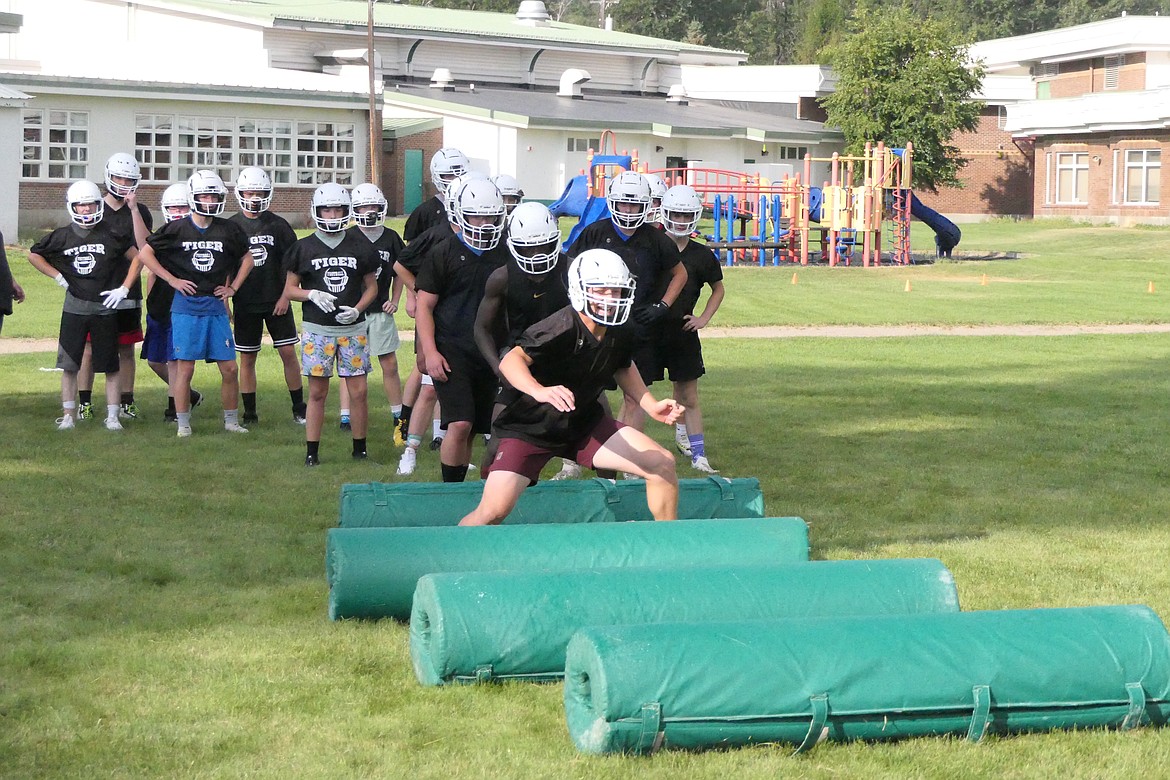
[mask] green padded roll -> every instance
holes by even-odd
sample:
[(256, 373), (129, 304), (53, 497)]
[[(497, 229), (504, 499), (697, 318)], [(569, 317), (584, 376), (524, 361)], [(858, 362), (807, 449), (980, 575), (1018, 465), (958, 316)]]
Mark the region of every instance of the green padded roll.
[(822, 740), (876, 740), (955, 733), (976, 741), (986, 734), (1088, 727), (1130, 728), (1144, 723), (1163, 724), (1170, 713), (1170, 636), (1156, 614), (1144, 606), (1103, 607), (832, 618), (800, 618), (765, 622), (664, 624), (590, 628), (577, 632), (568, 644), (564, 696), (569, 733), (579, 749), (587, 753), (648, 752), (660, 747), (695, 749), (763, 742), (789, 743), (804, 751)]
[(562, 570), (641, 566), (672, 566), (799, 562), (808, 560), (808, 526), (798, 518), (750, 518), (669, 522), (414, 528), (336, 528), (328, 530), (326, 560), (330, 588), (329, 609), (330, 618), (409, 618), (415, 585), (422, 575), (439, 572)]
[[(339, 527), (401, 527), (454, 525), (479, 504), (484, 482), (478, 480), (464, 483), (382, 483), (344, 484), (341, 489)], [(645, 482), (641, 480), (622, 480), (615, 483), (606, 479), (544, 481), (526, 490), (504, 524), (559, 523), (590, 523), (653, 519), (646, 504)], [(679, 516), (685, 518), (735, 518), (762, 517), (764, 513), (763, 495), (757, 478), (729, 479), (714, 476), (679, 480)]]
[(472, 572), (429, 574), (418, 580), (411, 616), (410, 647), (415, 674), (424, 685), (507, 678), (550, 680), (563, 678), (566, 646), (575, 631), (584, 627), (673, 622), (701, 622), (834, 615), (900, 614), (959, 611), (958, 597), (952, 575), (938, 559), (845, 561), (726, 567), (601, 569), (561, 572)]

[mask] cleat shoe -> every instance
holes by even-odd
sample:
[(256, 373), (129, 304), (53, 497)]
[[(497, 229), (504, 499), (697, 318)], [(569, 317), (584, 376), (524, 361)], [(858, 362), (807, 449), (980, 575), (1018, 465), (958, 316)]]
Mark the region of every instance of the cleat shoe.
[(192, 429), (190, 425), (186, 426), (180, 425), (177, 429), (177, 436), (180, 438), (186, 438), (192, 436)]
[(354, 460), (368, 460), (368, 452), (366, 451), (365, 451), (351, 453)]
[(164, 410), (164, 423), (173, 423), (177, 422), (177, 414), (175, 410), (171, 409)]
[(320, 458), (316, 455), (306, 455), (305, 462), (305, 467), (314, 467), (320, 465)]
[(75, 422), (73, 416), (67, 414), (57, 419), (56, 418), (55, 423), (58, 430), (69, 430), (75, 428)]
[(432, 451), (437, 451), (441, 448), (444, 438), (442, 436), (433, 438), (428, 448)]
[(689, 441), (686, 435), (681, 435), (676, 432), (675, 441), (676, 447), (680, 453), (688, 457), (688, 458), (692, 456), (692, 452)]
[(403, 476), (413, 474), (416, 467), (417, 456), (415, 448), (411, 447), (407, 447), (404, 451), (400, 458), (396, 473)]
[(79, 405), (77, 412), (77, 420), (89, 420), (93, 418), (93, 410), (92, 403), (83, 403)]
[(225, 431), (236, 433), (248, 433), (248, 429), (238, 423), (229, 422), (225, 422), (224, 427)]
[(402, 426), (400, 418), (394, 418), (393, 433), (392, 441), (395, 446), (401, 446), (405, 445), (405, 435), (404, 427)]
[(110, 431), (120, 431), (124, 429), (117, 417), (105, 419), (105, 428)]
[(204, 400), (204, 395), (196, 390), (190, 390), (190, 406), (192, 409), (202, 404)]
[(300, 404), (293, 407), (292, 412), (292, 418), (294, 422), (299, 425), (305, 425), (306, 423), (307, 409), (306, 404)]
[(473, 463), (469, 463), (467, 469), (468, 467), (468, 473), (476, 471), (478, 471), (478, 467), (477, 465)]
[(137, 419), (139, 415), (139, 409), (136, 402), (129, 402), (131, 403), (121, 404), (118, 416), (122, 419)]
[(694, 470), (704, 473), (711, 474), (720, 473), (712, 467), (705, 456), (699, 456), (692, 459), (691, 466)]
[(340, 419), (339, 426), (341, 430), (346, 431), (351, 431), (351, 423), (349, 415), (343, 415)]
[(622, 472), (623, 479), (628, 480), (642, 480), (645, 478), (639, 475), (627, 472)]
[(295, 424), (302, 425), (306, 425), (307, 421), (305, 416), (294, 412), (292, 418)]
[(242, 415), (241, 422), (244, 423), (258, 423), (258, 415), (254, 413), (250, 414), (246, 413)]
[(561, 470), (550, 478), (550, 481), (560, 481), (580, 478), (582, 472), (580, 466), (576, 463), (570, 460), (564, 460)]

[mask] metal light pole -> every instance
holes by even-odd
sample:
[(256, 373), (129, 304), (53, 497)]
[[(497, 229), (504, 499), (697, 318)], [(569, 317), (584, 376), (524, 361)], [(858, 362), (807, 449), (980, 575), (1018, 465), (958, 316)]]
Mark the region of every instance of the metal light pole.
[(374, 36), (374, 6), (377, 0), (368, 0), (367, 39), (367, 54), (369, 101), (368, 107), (369, 121), (369, 177), (368, 181), (380, 187), (381, 183), (379, 176), (381, 149), (381, 125), (377, 111), (375, 85), (376, 68), (375, 63)]

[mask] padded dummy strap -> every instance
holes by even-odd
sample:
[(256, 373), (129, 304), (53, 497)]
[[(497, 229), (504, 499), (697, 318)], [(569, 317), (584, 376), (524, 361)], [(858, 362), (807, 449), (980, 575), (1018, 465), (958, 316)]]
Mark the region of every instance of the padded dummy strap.
[(638, 744), (638, 752), (642, 754), (652, 753), (661, 747), (664, 736), (662, 729), (662, 715), (661, 704), (657, 702), (643, 704), (641, 711), (642, 726)]
[(829, 710), (827, 694), (820, 694), (809, 697), (812, 708), (812, 717), (808, 731), (802, 743), (798, 746), (793, 755), (797, 755), (806, 752), (816, 745), (820, 740), (828, 718)]
[(977, 685), (972, 688), (974, 703), (972, 718), (967, 735), (967, 741), (978, 742), (985, 736), (991, 721), (991, 697), (989, 685)]
[(475, 681), (478, 683), (485, 683), (490, 682), (493, 678), (493, 667), (490, 665), (482, 665), (475, 668)]
[(721, 501), (731, 501), (735, 499), (735, 492), (733, 488), (733, 483), (727, 478), (716, 476), (710, 476), (706, 478), (718, 487)]
[(378, 507), (384, 507), (388, 505), (388, 493), (385, 484), (378, 482), (371, 483), (374, 505)]
[(1141, 683), (1134, 682), (1125, 684), (1129, 702), (1129, 709), (1120, 727), (1121, 730), (1130, 730), (1141, 725), (1146, 716), (1146, 697)]
[(615, 484), (608, 479), (596, 477), (592, 480), (595, 484), (599, 485), (605, 494), (607, 504), (612, 504), (621, 503), (621, 498), (617, 491)]

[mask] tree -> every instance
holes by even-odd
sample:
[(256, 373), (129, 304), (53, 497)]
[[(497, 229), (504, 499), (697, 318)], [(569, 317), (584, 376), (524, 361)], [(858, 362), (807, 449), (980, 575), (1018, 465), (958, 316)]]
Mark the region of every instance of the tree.
[(957, 174), (968, 163), (950, 141), (957, 132), (975, 130), (983, 104), (973, 98), (979, 89), (985, 72), (981, 64), (968, 63), (966, 43), (952, 26), (935, 18), (919, 18), (905, 5), (889, 6), (876, 10), (866, 4), (859, 4), (850, 23), (850, 32), (842, 42), (829, 51), (829, 60), (839, 78), (835, 92), (824, 100), (829, 123), (840, 128), (845, 136), (847, 153), (861, 153), (866, 142), (882, 141), (895, 148), (914, 142), (914, 185), (934, 192), (941, 186), (961, 186)]

